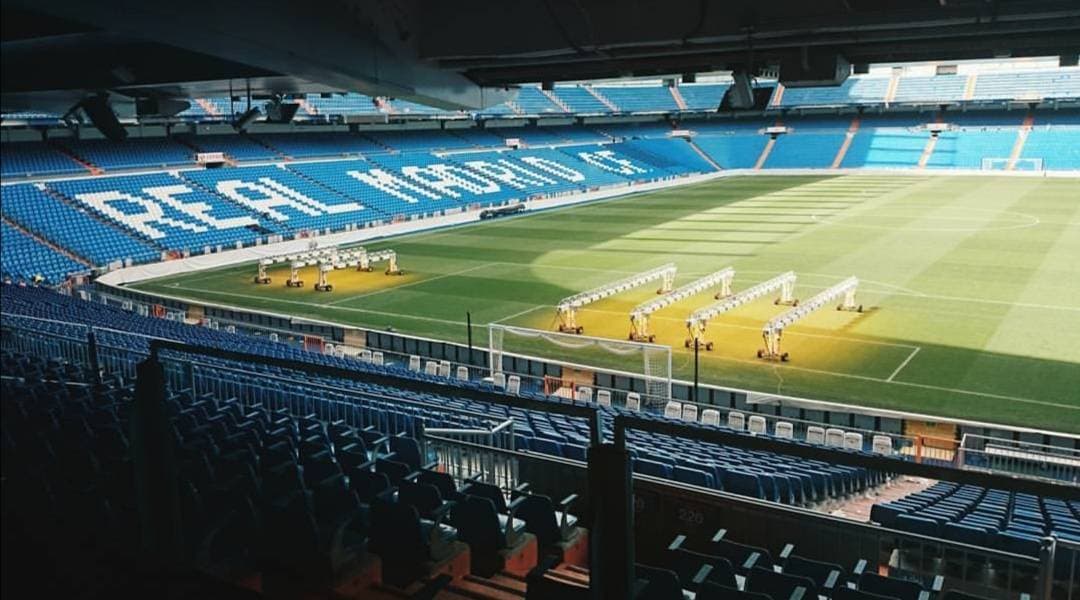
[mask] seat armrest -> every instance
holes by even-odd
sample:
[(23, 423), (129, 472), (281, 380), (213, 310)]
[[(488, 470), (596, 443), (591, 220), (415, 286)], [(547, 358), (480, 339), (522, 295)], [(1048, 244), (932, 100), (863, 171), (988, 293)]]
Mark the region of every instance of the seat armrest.
[(441, 527), (447, 520), (451, 510), (455, 503), (451, 502), (444, 502), (442, 505), (434, 509), (431, 514), (432, 525), (430, 543), (435, 544), (442, 542), (440, 535)]
[(931, 587), (931, 591), (936, 594), (942, 591), (944, 582), (944, 578), (941, 574), (934, 577)]
[(578, 494), (571, 494), (559, 502), (559, 506), (561, 509), (562, 517), (562, 521), (559, 525), (560, 531), (564, 536), (568, 529), (569, 508), (578, 498)]
[(420, 471), (413, 471), (406, 475), (405, 475), (403, 479), (412, 483), (416, 483), (421, 473)]
[(380, 448), (385, 449), (384, 455), (389, 456), (393, 455), (394, 453), (390, 451), (389, 442), (389, 437), (383, 436), (376, 439), (369, 444), (369, 449), (372, 453), (374, 455), (378, 454)]
[(918, 596), (918, 600), (930, 600), (930, 592), (923, 590), (925, 591), (920, 591)]
[(426, 464), (421, 465), (421, 470), (434, 470), (439, 464), (437, 459)]
[(680, 534), (675, 537), (668, 547), (668, 550), (671, 551), (677, 550), (681, 548), (686, 539), (685, 535)]
[(805, 587), (799, 586), (794, 589), (791, 594), (788, 600), (802, 600), (806, 594), (807, 591)]
[(693, 577), (691, 581), (695, 589), (700, 587), (708, 578), (715, 566), (706, 563), (702, 565)]
[(787, 559), (794, 551), (794, 545), (789, 543), (784, 546), (784, 547), (778, 557), (783, 561)]
[(761, 557), (761, 554), (757, 552), (752, 552), (747, 558), (742, 567), (743, 569), (748, 570), (752, 570)]
[(361, 464), (356, 467), (356, 470), (363, 470), (372, 471), (375, 469), (376, 461), (372, 460), (369, 460)]
[[(835, 589), (835, 588), (841, 574), (840, 570), (832, 569), (826, 579), (823, 586), (825, 589), (830, 591)], [(825, 595), (831, 595), (830, 593)]]
[(559, 501), (559, 506), (562, 511), (567, 511), (572, 504), (578, 499), (578, 494), (574, 493), (576, 494), (571, 494)]
[(867, 561), (864, 559), (860, 559), (857, 563), (853, 570), (853, 574), (856, 576), (861, 576), (865, 572), (867, 565)]
[(721, 541), (725, 536), (728, 530), (721, 528), (716, 532), (712, 538), (711, 542), (716, 542)]
[(514, 546), (517, 542), (518, 537), (514, 527), (514, 522), (518, 511), (520, 507), (524, 502), (526, 498), (523, 496), (519, 496), (511, 501), (508, 505), (508, 517), (506, 520), (506, 528), (504, 534), (504, 538), (508, 547)]

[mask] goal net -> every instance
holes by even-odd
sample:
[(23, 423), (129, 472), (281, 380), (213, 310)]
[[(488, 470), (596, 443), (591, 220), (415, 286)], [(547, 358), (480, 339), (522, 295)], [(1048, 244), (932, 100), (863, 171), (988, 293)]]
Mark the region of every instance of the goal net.
[[(501, 372), (507, 375), (518, 374), (523, 381), (534, 380), (548, 394), (566, 395), (582, 385), (593, 387), (593, 376), (595, 370), (622, 372), (614, 377), (630, 377), (642, 380), (645, 387), (637, 389), (645, 402), (664, 403), (671, 397), (672, 350), (669, 346), (564, 333), (496, 324), (490, 324), (489, 331), (490, 369), (492, 373)], [(563, 365), (561, 373), (537, 371), (540, 366), (528, 363), (530, 358)], [(622, 390), (628, 385), (617, 385)]]
[[(1012, 166), (1012, 170), (1019, 171), (1039, 171), (1043, 170), (1043, 160), (1040, 158), (1016, 158)], [(988, 157), (982, 159), (982, 169), (1002, 171), (1009, 170), (1010, 157)]]

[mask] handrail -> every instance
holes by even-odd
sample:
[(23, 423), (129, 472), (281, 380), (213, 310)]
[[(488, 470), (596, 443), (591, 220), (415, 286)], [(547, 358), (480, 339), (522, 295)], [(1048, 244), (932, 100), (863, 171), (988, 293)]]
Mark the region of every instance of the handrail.
[(767, 451), (812, 460), (819, 460), (847, 466), (884, 470), (890, 472), (975, 485), (988, 488), (1003, 488), (1043, 496), (1080, 500), (1080, 486), (1046, 480), (1039, 480), (1002, 474), (963, 470), (930, 464), (907, 461), (886, 456), (847, 451), (821, 446), (775, 440), (767, 436), (753, 435), (717, 428), (709, 428), (620, 414), (614, 418), (614, 439), (617, 447), (625, 449), (627, 430), (637, 430), (686, 438), (739, 448)]
[[(409, 378), (367, 371), (356, 371), (343, 368), (297, 361), (165, 340), (153, 339), (150, 345), (151, 356), (163, 350), (171, 350), (184, 353), (199, 354), (234, 361), (259, 363), (293, 370), (310, 372), (325, 376), (356, 380), (363, 380), (408, 390), (443, 394), (447, 392), (441, 385), (428, 383)], [(591, 441), (598, 444), (602, 438), (599, 411), (594, 407), (590, 407), (488, 393), (462, 387), (455, 387), (452, 392), (457, 397), (532, 410), (544, 411), (585, 419), (589, 422)]]

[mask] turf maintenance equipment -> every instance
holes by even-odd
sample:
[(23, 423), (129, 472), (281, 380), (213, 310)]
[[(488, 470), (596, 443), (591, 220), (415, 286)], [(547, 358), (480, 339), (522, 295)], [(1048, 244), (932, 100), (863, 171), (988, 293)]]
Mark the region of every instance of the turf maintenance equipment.
[(659, 297), (640, 304), (631, 311), (630, 316), (631, 330), (628, 337), (630, 341), (647, 342), (655, 342), (655, 335), (649, 332), (650, 315), (681, 300), (691, 297), (719, 285), (720, 289), (713, 297), (718, 298), (728, 297), (731, 293), (731, 283), (735, 274), (735, 269), (728, 267), (693, 281)]
[(684, 343), (684, 347), (691, 348), (696, 342), (698, 347), (707, 350), (712, 350), (714, 346), (713, 341), (707, 341), (705, 337), (707, 324), (712, 319), (722, 314), (775, 291), (780, 289), (780, 295), (773, 303), (778, 304), (786, 304), (797, 306), (799, 301), (794, 298), (794, 288), (796, 281), (796, 275), (793, 271), (789, 271), (760, 283), (691, 313), (686, 322), (688, 336)]
[(785, 362), (789, 360), (789, 354), (782, 351), (781, 344), (784, 329), (807, 316), (838, 298), (842, 298), (841, 303), (837, 306), (837, 310), (862, 312), (863, 308), (862, 304), (856, 304), (855, 296), (859, 283), (858, 277), (852, 276), (839, 283), (832, 286), (767, 322), (763, 328), (762, 335), (765, 347), (757, 352), (758, 358), (769, 360), (777, 360)]
[(565, 333), (572, 333), (581, 334), (584, 328), (576, 323), (576, 314), (579, 309), (589, 304), (641, 286), (656, 280), (661, 280), (661, 287), (657, 290), (657, 294), (665, 294), (671, 291), (677, 270), (675, 263), (668, 263), (659, 267), (618, 280), (574, 295), (563, 299), (556, 307), (557, 315), (559, 322), (558, 331)]

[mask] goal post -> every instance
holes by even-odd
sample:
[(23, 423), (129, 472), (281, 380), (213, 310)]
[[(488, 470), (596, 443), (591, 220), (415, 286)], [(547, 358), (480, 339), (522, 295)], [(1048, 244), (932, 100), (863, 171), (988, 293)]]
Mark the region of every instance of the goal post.
[[(570, 376), (570, 372), (608, 371), (617, 376), (637, 378), (645, 383), (641, 394), (643, 399), (653, 403), (664, 403), (671, 397), (672, 375), (672, 350), (670, 346), (557, 332), (498, 324), (489, 324), (489, 367), (492, 374), (503, 372), (507, 375), (517, 374), (524, 379), (528, 377), (540, 379), (545, 390), (553, 385), (551, 380), (572, 381), (568, 387), (575, 388), (584, 384)], [(550, 373), (514, 373), (507, 365), (513, 363), (507, 358), (530, 359), (563, 365), (563, 375), (553, 378)]]
[(1013, 159), (1008, 157), (984, 157), (981, 162), (981, 166), (982, 170), (1002, 171), (1014, 170), (1012, 171), (1043, 171), (1043, 158), (1017, 158)]

